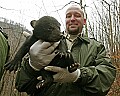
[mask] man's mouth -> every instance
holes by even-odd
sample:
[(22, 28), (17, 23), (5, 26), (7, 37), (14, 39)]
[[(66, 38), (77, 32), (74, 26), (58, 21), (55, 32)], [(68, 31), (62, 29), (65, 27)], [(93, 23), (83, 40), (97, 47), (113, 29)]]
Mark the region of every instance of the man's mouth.
[(70, 26), (79, 25), (77, 24), (70, 24)]
[(77, 26), (77, 24), (71, 24), (70, 27), (73, 28)]

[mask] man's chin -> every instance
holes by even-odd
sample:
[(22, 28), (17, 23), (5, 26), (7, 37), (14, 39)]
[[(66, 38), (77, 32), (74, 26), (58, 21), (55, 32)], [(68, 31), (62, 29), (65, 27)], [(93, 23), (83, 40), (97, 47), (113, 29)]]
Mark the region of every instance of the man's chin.
[(76, 30), (69, 30), (69, 34), (73, 35), (77, 35), (79, 32)]
[(70, 28), (68, 29), (68, 33), (72, 35), (77, 35), (79, 32), (79, 28), (77, 28), (73, 27), (75, 28)]

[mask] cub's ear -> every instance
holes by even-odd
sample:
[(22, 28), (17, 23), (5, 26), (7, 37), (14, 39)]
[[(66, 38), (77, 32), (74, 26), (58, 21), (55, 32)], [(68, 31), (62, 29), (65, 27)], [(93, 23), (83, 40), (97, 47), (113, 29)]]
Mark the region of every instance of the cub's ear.
[(30, 23), (30, 25), (34, 28), (37, 21), (36, 20), (32, 20)]

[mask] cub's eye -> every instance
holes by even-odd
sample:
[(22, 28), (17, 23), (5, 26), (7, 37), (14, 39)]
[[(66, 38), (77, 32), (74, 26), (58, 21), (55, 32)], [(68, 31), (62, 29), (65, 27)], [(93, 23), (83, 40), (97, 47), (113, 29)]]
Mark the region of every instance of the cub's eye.
[(50, 27), (49, 26), (48, 31), (51, 31), (55, 28)]
[(57, 29), (60, 30), (60, 27), (58, 25)]

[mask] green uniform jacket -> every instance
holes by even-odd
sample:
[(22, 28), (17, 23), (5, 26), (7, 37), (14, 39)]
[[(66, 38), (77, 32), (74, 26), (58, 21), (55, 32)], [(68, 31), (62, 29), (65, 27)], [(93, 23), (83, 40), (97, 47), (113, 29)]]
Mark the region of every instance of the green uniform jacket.
[(3, 71), (3, 67), (6, 61), (8, 54), (8, 49), (9, 51), (8, 44), (7, 40), (1, 32), (0, 33), (0, 81), (4, 70)]
[(106, 55), (105, 47), (94, 39), (90, 39), (86, 37), (78, 37), (73, 45), (71, 49), (72, 54), (75, 60), (80, 63), (80, 66), (81, 74), (79, 78), (76, 82), (72, 83), (63, 83), (65, 84), (59, 83), (54, 83), (51, 87), (37, 90), (35, 87), (38, 82), (40, 82), (35, 78), (40, 75), (39, 72), (34, 71), (29, 65), (27, 60), (24, 62), (22, 63), (27, 63), (20, 69), (22, 70), (18, 71), (16, 81), (16, 88), (21, 92), (26, 92), (29, 94), (36, 92), (38, 95), (35, 94), (31, 96), (105, 96), (109, 90), (115, 78), (116, 74), (116, 69), (112, 64), (110, 60)]

